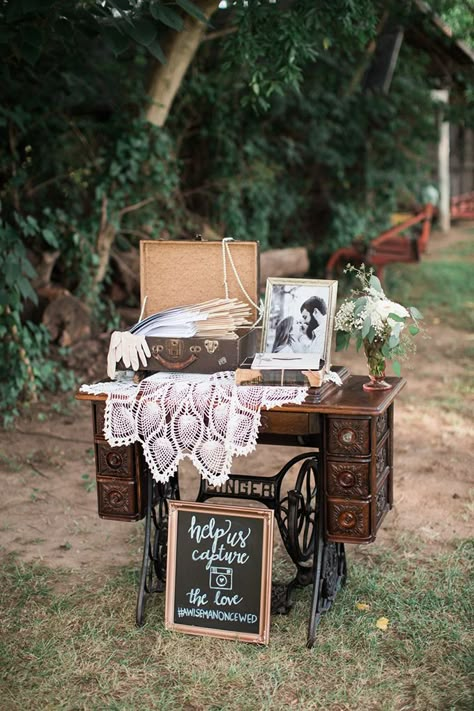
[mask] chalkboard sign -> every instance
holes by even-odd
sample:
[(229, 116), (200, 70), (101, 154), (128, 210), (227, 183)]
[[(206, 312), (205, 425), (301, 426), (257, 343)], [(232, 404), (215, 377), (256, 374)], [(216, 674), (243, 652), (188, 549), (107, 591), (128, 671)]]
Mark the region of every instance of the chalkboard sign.
[(273, 539), (273, 511), (253, 508), (169, 501), (169, 522), (165, 622), (167, 628), (193, 634), (212, 635), (223, 638), (267, 644), (269, 636)]

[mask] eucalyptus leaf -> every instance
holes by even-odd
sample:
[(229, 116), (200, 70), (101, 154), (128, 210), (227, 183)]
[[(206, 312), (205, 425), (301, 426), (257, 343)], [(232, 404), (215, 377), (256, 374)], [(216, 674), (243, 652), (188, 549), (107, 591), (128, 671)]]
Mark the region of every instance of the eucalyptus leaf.
[(412, 306), (411, 305), (408, 309), (413, 318), (418, 319), (416, 320), (421, 320), (424, 318), (422, 314), (416, 307)]
[(367, 297), (359, 297), (354, 303), (354, 315), (357, 316), (366, 308), (367, 302)]
[(403, 324), (401, 323), (396, 323), (392, 329), (391, 335), (394, 336), (399, 337), (401, 333), (403, 326)]
[(350, 333), (343, 331), (336, 331), (336, 351), (345, 350), (348, 348), (350, 340)]
[(414, 336), (418, 334), (420, 330), (416, 325), (412, 324), (409, 326), (409, 330), (410, 334)]
[(364, 321), (362, 327), (361, 331), (361, 335), (363, 339), (367, 337), (371, 327), (371, 320), (370, 316), (367, 316)]
[(380, 292), (382, 292), (382, 288), (381, 283), (378, 277), (373, 274), (370, 277), (369, 282), (370, 286), (376, 290)]
[(399, 361), (395, 360), (392, 363), (392, 367), (394, 372), (397, 377), (400, 377), (401, 375), (401, 366)]
[(399, 322), (404, 322), (406, 317), (401, 317), (398, 315), (394, 313), (389, 313), (388, 318), (389, 318), (394, 321)]
[(356, 345), (356, 349), (358, 353), (359, 351), (362, 346), (363, 342), (363, 338), (359, 335), (358, 337), (357, 335)]

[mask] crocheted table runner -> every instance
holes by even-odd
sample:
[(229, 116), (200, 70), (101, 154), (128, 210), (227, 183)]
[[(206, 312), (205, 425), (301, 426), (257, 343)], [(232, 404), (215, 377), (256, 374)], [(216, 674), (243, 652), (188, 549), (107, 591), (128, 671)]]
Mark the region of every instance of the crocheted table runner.
[(203, 478), (213, 485), (221, 485), (228, 479), (234, 455), (247, 455), (256, 448), (262, 408), (270, 408), (290, 403), (300, 404), (306, 399), (307, 389), (303, 387), (236, 386), (234, 372), (224, 372), (211, 375), (193, 375), (157, 373), (136, 384), (127, 380), (81, 386), (81, 391), (91, 394), (107, 393), (104, 434), (110, 446), (122, 446), (137, 442), (142, 444), (144, 455), (155, 480), (165, 482), (175, 473), (178, 463), (185, 457), (191, 459)]

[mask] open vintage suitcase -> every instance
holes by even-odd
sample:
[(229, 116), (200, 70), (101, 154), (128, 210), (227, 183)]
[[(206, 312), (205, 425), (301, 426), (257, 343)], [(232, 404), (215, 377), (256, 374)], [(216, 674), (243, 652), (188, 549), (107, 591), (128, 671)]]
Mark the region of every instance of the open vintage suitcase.
[[(259, 246), (257, 242), (230, 241), (226, 251), (222, 242), (188, 241), (147, 241), (140, 241), (140, 280), (141, 304), (145, 304), (143, 318), (168, 308), (189, 305), (226, 296), (225, 285), (227, 280), (228, 296), (249, 303), (233, 269), (232, 262), (243, 287), (254, 303), (258, 304), (259, 272)], [(152, 354), (147, 363), (146, 370), (153, 371), (199, 373), (204, 374), (236, 369), (248, 356), (253, 356), (258, 348), (261, 335), (261, 328), (239, 329), (237, 339), (177, 338), (146, 337)], [(257, 319), (257, 309), (251, 304), (253, 324)]]

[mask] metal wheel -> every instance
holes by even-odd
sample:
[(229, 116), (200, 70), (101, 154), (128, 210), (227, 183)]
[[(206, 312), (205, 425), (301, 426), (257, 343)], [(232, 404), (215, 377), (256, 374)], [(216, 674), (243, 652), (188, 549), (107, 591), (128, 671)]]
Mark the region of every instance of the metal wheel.
[(300, 469), (294, 489), (288, 493), (288, 531), (290, 554), (294, 562), (298, 564), (307, 562), (314, 552), (314, 532), (317, 521), (317, 460), (312, 458), (306, 460)]

